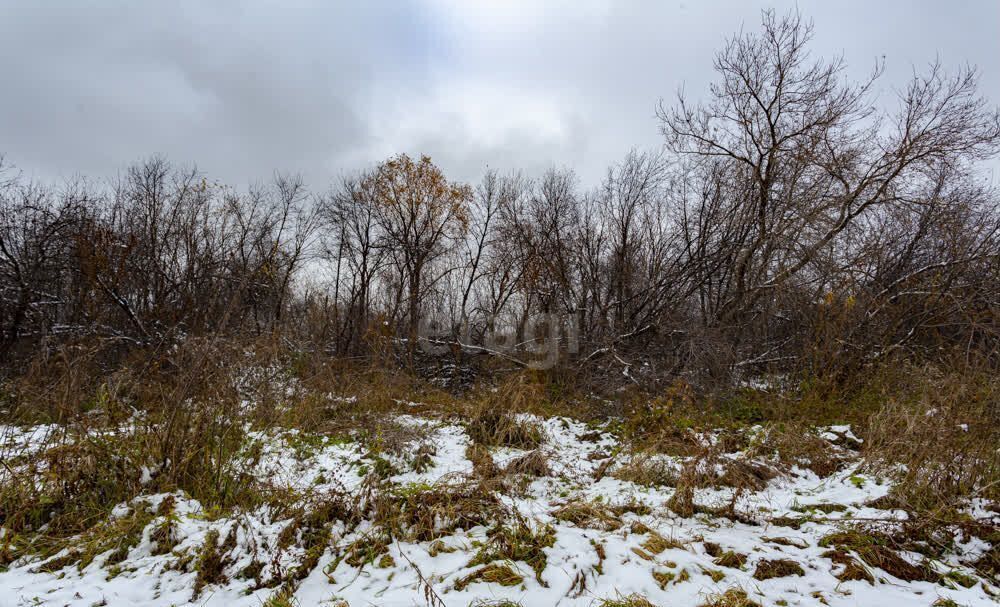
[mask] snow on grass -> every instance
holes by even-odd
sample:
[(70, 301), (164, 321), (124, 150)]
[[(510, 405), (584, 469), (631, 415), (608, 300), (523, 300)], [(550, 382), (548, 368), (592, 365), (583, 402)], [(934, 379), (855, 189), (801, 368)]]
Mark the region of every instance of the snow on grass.
[[(704, 509), (688, 519), (674, 515), (667, 505), (675, 489), (640, 485), (607, 474), (595, 481), (594, 474), (618, 447), (614, 434), (566, 418), (535, 419), (547, 438), (542, 448), (552, 474), (522, 482), (519, 490), (502, 492), (501, 502), (543, 538), (550, 528), (552, 536), (533, 553), (545, 555), (538, 580), (532, 565), (524, 560), (470, 564), (490, 541), (490, 526), (475, 525), (426, 541), (387, 540), (372, 561), (344, 558), (353, 542), (368, 542), (380, 532), (367, 520), (351, 530), (341, 524), (332, 525), (329, 544), (308, 574), (293, 588), (298, 605), (403, 606), (423, 605), (427, 586), (448, 606), (467, 606), (478, 600), (511, 600), (526, 606), (591, 606), (603, 599), (640, 593), (655, 605), (700, 605), (734, 587), (761, 605), (899, 606), (928, 605), (943, 597), (963, 606), (994, 605), (981, 579), (968, 588), (925, 581), (906, 581), (865, 565), (875, 581), (841, 581), (821, 539), (838, 529), (840, 520), (905, 518), (905, 512), (879, 510), (865, 504), (888, 493), (888, 482), (859, 472), (855, 462), (825, 479), (798, 467), (771, 480), (763, 490), (739, 495), (736, 508), (760, 523), (736, 522), (704, 510), (731, 502), (731, 488), (697, 489), (694, 501)], [(170, 511), (156, 516), (121, 562), (108, 566), (106, 553), (80, 570), (74, 564), (47, 572), (38, 560), (18, 560), (0, 574), (0, 605), (215, 605), (260, 606), (279, 590), (255, 580), (253, 570), (288, 573), (305, 557), (304, 549), (277, 550), (291, 519), (274, 520), (266, 508), (219, 517), (206, 514), (200, 504), (181, 494), (158, 494), (118, 506), (115, 516), (126, 516), (140, 507), (156, 513), (170, 499)], [(250, 436), (261, 444), (257, 473), (273, 485), (304, 492), (344, 491), (361, 499), (367, 473), (377, 468), (377, 457), (352, 437), (327, 437), (288, 431)], [(422, 430), (420, 442), (435, 446), (418, 471), (409, 467), (412, 453), (384, 454), (392, 469), (387, 481), (400, 491), (439, 487), (473, 474), (466, 452), (470, 439), (461, 425), (404, 415), (395, 422)], [(198, 573), (194, 564), (215, 531), (221, 543), (224, 576), (194, 594)], [(8, 453), (36, 448), (51, 428), (3, 431)], [(983, 541), (972, 538), (936, 566), (971, 573), (963, 564), (989, 548)], [(173, 521), (171, 550), (161, 550), (153, 535), (168, 517)], [(599, 524), (565, 515), (571, 508), (612, 513)], [(502, 447), (491, 451), (500, 468), (527, 451)], [(825, 429), (827, 440), (856, 439), (847, 426)], [(988, 504), (976, 503), (976, 515), (989, 516)], [(795, 526), (780, 526), (769, 520), (797, 519)], [(782, 575), (773, 578), (758, 572), (770, 567)], [(903, 555), (918, 564), (917, 554)], [(797, 566), (772, 567), (787, 561)]]

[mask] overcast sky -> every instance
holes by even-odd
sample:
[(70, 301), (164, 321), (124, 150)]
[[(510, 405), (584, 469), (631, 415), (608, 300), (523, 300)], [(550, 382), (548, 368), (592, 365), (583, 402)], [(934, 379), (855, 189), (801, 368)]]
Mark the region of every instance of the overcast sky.
[[(210, 176), (238, 185), (267, 178), (276, 170), (301, 173), (314, 189), (396, 152), (429, 153), (450, 177), (474, 181), (488, 166), (538, 171), (550, 166), (572, 166), (586, 184), (598, 180), (605, 167), (633, 147), (646, 148), (661, 144), (654, 112), (658, 99), (674, 97), (679, 86), (698, 96), (712, 77), (712, 55), (726, 37), (742, 28), (756, 28), (764, 5), (786, 10), (793, 3), (732, 1), (524, 0), (413, 0), (352, 2), (280, 0), (141, 2), (134, 0), (0, 0), (0, 153), (28, 175), (43, 179), (112, 175), (133, 160), (160, 153), (178, 163), (195, 163)], [(879, 91), (887, 103), (912, 72), (939, 57), (946, 66), (979, 65), (983, 93), (1000, 103), (1000, 1), (799, 1), (800, 12), (815, 21), (814, 53), (843, 56), (859, 76), (884, 55), (887, 69)]]

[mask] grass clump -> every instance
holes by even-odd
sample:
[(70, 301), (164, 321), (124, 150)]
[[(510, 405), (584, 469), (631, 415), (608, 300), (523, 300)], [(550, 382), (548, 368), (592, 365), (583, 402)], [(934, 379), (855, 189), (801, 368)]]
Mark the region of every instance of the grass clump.
[(793, 576), (805, 576), (804, 570), (796, 561), (788, 559), (776, 559), (770, 560), (766, 559), (758, 562), (753, 577), (758, 580), (762, 581), (775, 578)]
[(678, 477), (678, 472), (671, 463), (661, 458), (649, 453), (634, 454), (630, 459), (613, 470), (609, 475), (615, 478), (648, 487), (673, 487), (677, 485)]
[(35, 533), (44, 526), (47, 538), (54, 541), (84, 532), (97, 521), (105, 520), (117, 504), (129, 501), (138, 494), (142, 464), (145, 460), (140, 445), (126, 437), (92, 436), (74, 431), (71, 436), (56, 439), (18, 469), (18, 473), (0, 482), (0, 521), (10, 533)]
[(466, 428), (471, 439), (480, 445), (489, 446), (503, 446), (524, 449), (535, 449), (543, 443), (544, 437), (542, 430), (537, 424), (519, 419), (512, 410), (488, 405), (476, 408), (467, 423)]
[[(936, 581), (936, 577), (923, 568), (908, 562), (887, 545), (887, 538), (881, 535), (868, 533), (860, 529), (851, 529), (825, 535), (819, 542), (820, 547), (833, 548), (834, 551), (826, 553), (828, 558), (844, 561), (844, 556), (835, 550), (848, 551), (855, 554), (865, 563), (871, 567), (881, 569), (903, 581)], [(872, 577), (852, 570), (850, 574), (865, 579)]]
[(351, 504), (348, 495), (333, 491), (329, 491), (323, 494), (311, 496), (308, 502), (299, 506), (289, 513), (291, 520), (278, 537), (278, 547), (285, 548), (294, 544), (306, 549), (322, 541), (328, 534), (329, 527), (336, 521), (342, 521), (348, 524), (357, 523), (359, 514)]
[(654, 555), (659, 554), (668, 549), (683, 549), (685, 544), (672, 538), (666, 538), (654, 532), (650, 532), (648, 537), (641, 545), (644, 550)]
[(488, 447), (473, 442), (466, 447), (465, 456), (472, 464), (473, 468), (473, 472), (479, 479), (484, 480), (496, 479), (501, 476), (503, 471), (497, 465)]
[(505, 587), (515, 586), (523, 583), (524, 578), (509, 566), (505, 564), (490, 563), (456, 581), (454, 586), (455, 590), (460, 591), (464, 590), (468, 585), (478, 582), (489, 583), (495, 583)]
[(934, 519), (944, 510), (952, 509), (973, 495), (992, 500), (1000, 499), (1000, 452), (995, 447), (1000, 441), (1000, 382), (995, 373), (946, 373), (933, 368), (914, 369), (911, 379), (886, 401), (882, 408), (867, 421), (864, 455), (868, 470), (893, 476), (895, 483), (890, 495), (907, 510)]
[(544, 442), (545, 436), (539, 424), (520, 419), (516, 411), (526, 410), (530, 400), (537, 398), (535, 387), (518, 377), (499, 386), (495, 391), (487, 391), (481, 399), (472, 406), (465, 429), (473, 441), (484, 446), (503, 446), (524, 449), (535, 449)]
[(376, 563), (383, 555), (387, 555), (391, 538), (381, 530), (375, 530), (362, 535), (346, 546), (338, 555), (327, 570), (331, 572), (335, 571), (340, 562), (344, 562), (353, 567), (361, 569), (367, 565)]
[(638, 594), (632, 594), (625, 596), (621, 596), (611, 599), (603, 599), (598, 603), (598, 607), (657, 607), (643, 596)]
[(499, 560), (524, 562), (533, 569), (537, 581), (545, 588), (549, 585), (542, 579), (542, 574), (548, 564), (545, 549), (553, 546), (555, 542), (555, 530), (549, 525), (534, 527), (520, 519), (514, 526), (494, 526), (488, 533), (488, 541), (479, 551), (469, 563), (469, 567), (484, 564)]
[(640, 516), (652, 514), (653, 511), (651, 507), (645, 503), (630, 496), (630, 498), (624, 502), (609, 504), (608, 509), (617, 516), (622, 516), (627, 513), (635, 514)]
[(804, 540), (785, 537), (774, 537), (762, 536), (761, 539), (766, 542), (778, 545), (793, 547), (801, 549), (804, 549), (808, 547), (808, 543)]
[(942, 582), (956, 585), (965, 588), (971, 588), (978, 583), (978, 579), (971, 575), (958, 570), (952, 570), (945, 574), (942, 579)]
[(725, 551), (713, 560), (713, 563), (718, 566), (736, 569), (742, 569), (746, 564), (748, 555), (734, 551)]
[(663, 591), (667, 586), (676, 579), (676, 574), (671, 571), (653, 571), (652, 576)]
[(780, 516), (769, 519), (770, 524), (783, 527), (786, 527), (797, 530), (801, 528), (802, 524), (810, 521), (810, 517), (800, 517)]
[(390, 488), (375, 497), (374, 522), (410, 541), (431, 541), (452, 533), (459, 528), (468, 529), (477, 526), (489, 527), (508, 518), (507, 509), (492, 490), (481, 483), (464, 481), (457, 483), (440, 483), (433, 485), (413, 485)]
[(682, 472), (681, 480), (677, 485), (676, 489), (667, 502), (667, 507), (673, 512), (679, 516), (686, 518), (692, 517), (695, 513), (696, 509), (694, 501), (694, 487), (687, 481), (688, 477)]
[(700, 607), (761, 607), (760, 604), (749, 599), (746, 592), (739, 588), (730, 588), (723, 593), (711, 596), (707, 602), (702, 604)]
[(605, 504), (598, 502), (579, 499), (570, 501), (558, 507), (550, 513), (556, 520), (568, 522), (580, 527), (609, 531), (618, 530), (623, 524), (620, 518)]
[(841, 504), (831, 503), (820, 503), (818, 504), (797, 505), (792, 507), (792, 510), (797, 512), (804, 513), (820, 512), (826, 514), (830, 514), (834, 512), (843, 512), (847, 510), (847, 506)]
[(267, 598), (262, 607), (298, 607), (299, 603), (294, 597), (294, 590), (289, 587), (282, 587)]
[(179, 520), (175, 507), (177, 499), (172, 495), (168, 495), (161, 502), (157, 510), (157, 515), (163, 518), (151, 529), (150, 538), (154, 545), (152, 554), (156, 555), (169, 554), (179, 542), (177, 535)]
[(63, 555), (47, 560), (30, 571), (33, 573), (55, 573), (78, 562), (83, 558), (83, 553), (79, 550), (71, 549), (66, 551)]
[(710, 577), (714, 583), (718, 583), (725, 578), (725, 573), (719, 570), (701, 567), (701, 572)]
[(846, 550), (842, 548), (829, 550), (821, 554), (822, 557), (829, 558), (832, 562), (840, 567), (839, 571), (834, 572), (834, 576), (842, 582), (851, 581), (865, 581), (872, 584), (874, 583), (874, 578), (867, 568), (850, 553)]
[(40, 546), (43, 555), (68, 550), (63, 556), (44, 563), (37, 568), (42, 571), (56, 571), (75, 563), (81, 571), (93, 562), (97, 556), (104, 554), (103, 565), (107, 567), (113, 567), (126, 559), (130, 551), (141, 542), (143, 531), (155, 516), (145, 504), (139, 501), (123, 515), (111, 517), (95, 525), (79, 536), (55, 541), (49, 546)]
[(421, 473), (425, 472), (433, 466), (433, 458), (437, 453), (436, 447), (429, 443), (423, 443), (418, 447), (410, 464), (411, 468), (414, 472)]
[(793, 423), (778, 422), (769, 424), (757, 435), (750, 450), (751, 455), (759, 456), (772, 456), (786, 467), (796, 466), (810, 470), (821, 478), (828, 477), (842, 468), (849, 457), (845, 450), (838, 447), (821, 437), (817, 429), (801, 422)]
[(138, 503), (126, 515), (112, 519), (93, 528), (85, 535), (87, 539), (84, 544), (83, 553), (79, 566), (81, 570), (91, 563), (96, 556), (110, 550), (103, 563), (106, 567), (116, 565), (125, 560), (132, 548), (138, 546), (141, 541), (143, 532), (147, 526), (153, 519), (153, 515), (144, 503)]
[(225, 568), (228, 562), (219, 544), (219, 531), (213, 528), (207, 534), (199, 551), (195, 567), (197, 574), (194, 587), (194, 600), (198, 597), (205, 586), (226, 583)]
[(449, 554), (457, 551), (457, 548), (450, 546), (440, 539), (431, 542), (428, 548), (428, 553), (432, 558), (437, 556), (440, 554)]
[(510, 461), (504, 469), (504, 474), (511, 474), (522, 475), (532, 477), (544, 477), (552, 474), (546, 454), (541, 449), (535, 449)]

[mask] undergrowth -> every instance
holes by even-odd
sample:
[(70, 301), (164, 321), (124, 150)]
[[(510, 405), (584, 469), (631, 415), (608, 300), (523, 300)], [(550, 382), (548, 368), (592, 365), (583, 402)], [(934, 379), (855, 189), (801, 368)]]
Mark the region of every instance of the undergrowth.
[[(271, 603), (290, 600), (298, 583), (315, 570), (328, 550), (336, 556), (325, 572), (332, 579), (339, 567), (393, 567), (393, 542), (429, 542), (434, 555), (451, 551), (441, 540), (461, 529), (488, 528), (467, 566), (476, 568), (453, 582), (456, 590), (478, 583), (518, 586), (528, 571), (542, 585), (555, 529), (521, 519), (507, 501), (535, 478), (554, 475), (548, 459), (555, 446), (531, 413), (571, 412), (575, 401), (594, 429), (594, 443), (609, 433), (619, 441), (598, 472), (646, 487), (674, 487), (667, 507), (682, 518), (705, 514), (758, 524), (736, 508), (739, 499), (798, 467), (825, 479), (861, 457), (868, 472), (894, 479), (891, 493), (874, 507), (906, 509), (909, 520), (892, 531), (852, 528), (825, 536), (821, 543), (840, 580), (876, 582), (875, 568), (901, 579), (963, 584), (962, 573), (945, 574), (899, 556), (903, 551), (919, 553), (929, 563), (967, 537), (989, 538), (990, 548), (970, 567), (983, 577), (997, 578), (1000, 540), (990, 522), (973, 519), (963, 508), (971, 497), (1000, 500), (1000, 381), (989, 374), (930, 369), (880, 370), (871, 382), (842, 388), (817, 380), (792, 382), (787, 390), (741, 389), (722, 394), (700, 394), (681, 380), (656, 395), (632, 390), (608, 407), (604, 420), (595, 414), (594, 399), (541, 374), (519, 372), (486, 381), (462, 394), (451, 394), (406, 373), (390, 373), (377, 367), (328, 361), (316, 354), (293, 356), (272, 343), (258, 349), (194, 339), (178, 349), (143, 359), (126, 356), (114, 370), (102, 369), (85, 353), (74, 358), (64, 353), (2, 384), (5, 423), (55, 422), (48, 433), (28, 449), (14, 453), (0, 435), (0, 568), (24, 558), (40, 571), (56, 572), (71, 565), (81, 569), (96, 561), (109, 569), (127, 560), (148, 527), (154, 555), (172, 555), (179, 543), (173, 495), (198, 501), (208, 520), (262, 509), (288, 522), (273, 548), (274, 560), (257, 556), (242, 572), (231, 571), (232, 539), (213, 530), (191, 554), (177, 554), (178, 567), (196, 573), (194, 593), (236, 577), (253, 580), (255, 587), (277, 588)], [(301, 460), (333, 445), (356, 443), (363, 452), (362, 493), (354, 500), (342, 492), (300, 492), (274, 486), (256, 473), (263, 449), (259, 436), (281, 436), (284, 446)], [(568, 492), (549, 507), (553, 520), (583, 528), (646, 535), (635, 554), (648, 560), (683, 544), (652, 532), (626, 514), (649, 514), (649, 507), (573, 497)], [(391, 477), (406, 471), (423, 472), (433, 466), (437, 451), (425, 432), (399, 420), (400, 412), (460, 423), (470, 438), (466, 453), (474, 472), (433, 483), (392, 484)], [(794, 560), (757, 561), (753, 574), (758, 580), (803, 575)], [(748, 569), (748, 555), (705, 546), (719, 568)], [(697, 490), (729, 488), (729, 504), (709, 509), (694, 501)], [(708, 599), (712, 607), (755, 605), (741, 589), (733, 589)], [(771, 519), (794, 528), (837, 507), (818, 503), (798, 516)], [(492, 453), (505, 448), (524, 450), (501, 468)], [(649, 605), (641, 596), (606, 599), (602, 605)], [(154, 494), (170, 494), (154, 509), (142, 498)], [(277, 556), (295, 553), (294, 563), (276, 567)], [(849, 422), (855, 435), (825, 425)], [(675, 581), (661, 572), (659, 583)]]

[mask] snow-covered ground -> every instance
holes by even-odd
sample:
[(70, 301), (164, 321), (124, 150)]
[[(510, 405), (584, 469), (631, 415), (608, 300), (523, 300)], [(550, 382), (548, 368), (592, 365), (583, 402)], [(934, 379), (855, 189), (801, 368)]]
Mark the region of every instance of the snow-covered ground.
[[(907, 582), (865, 565), (875, 582), (838, 580), (842, 566), (831, 561), (819, 539), (843, 527), (844, 521), (906, 517), (904, 512), (875, 509), (864, 504), (889, 492), (888, 482), (859, 472), (855, 462), (823, 480), (808, 470), (794, 469), (769, 481), (764, 489), (739, 496), (736, 509), (755, 521), (740, 522), (703, 512), (684, 519), (666, 507), (674, 488), (641, 486), (606, 474), (595, 480), (595, 472), (617, 449), (616, 437), (566, 418), (539, 419), (547, 437), (542, 448), (549, 460), (550, 475), (524, 480), (523, 490), (500, 493), (501, 502), (538, 531), (550, 525), (555, 537), (544, 550), (546, 562), (538, 580), (532, 567), (523, 561), (503, 562), (522, 578), (508, 585), (465, 579), (485, 566), (469, 563), (489, 538), (486, 524), (457, 529), (441, 538), (417, 542), (392, 540), (385, 556), (357, 567), (343, 557), (347, 547), (373, 530), (367, 522), (352, 527), (336, 524), (314, 567), (294, 586), (294, 605), (402, 606), (425, 605), (439, 598), (444, 605), (465, 607), (478, 601), (508, 599), (524, 606), (599, 606), (602, 600), (638, 593), (658, 606), (700, 605), (731, 588), (739, 588), (760, 605), (900, 606), (931, 605), (943, 597), (965, 606), (994, 605), (997, 589), (978, 577), (971, 588), (925, 581)], [(171, 495), (174, 545), (170, 551), (158, 550), (154, 535), (164, 516), (153, 517), (139, 541), (118, 564), (108, 565), (108, 554), (100, 555), (81, 570), (74, 563), (48, 572), (37, 560), (17, 561), (0, 574), (0, 605), (233, 605), (260, 606), (279, 590), (240, 573), (258, 561), (266, 573), (293, 569), (303, 556), (294, 549), (276, 550), (289, 520), (274, 519), (266, 509), (223, 517), (207, 516), (200, 504), (182, 494)], [(293, 433), (254, 436), (264, 444), (258, 474), (276, 484), (319, 496), (330, 490), (361, 496), (368, 488), (364, 478), (377, 463), (360, 443), (347, 440), (304, 441)], [(397, 470), (406, 470), (387, 479), (403, 491), (466, 482), (474, 467), (465, 454), (470, 441), (463, 427), (449, 423), (406, 416), (396, 421), (422, 430), (421, 444), (435, 445), (426, 468), (412, 470), (405, 454), (388, 457)], [(226, 581), (207, 584), (195, 597), (196, 567), (192, 564), (212, 531), (218, 534)], [(940, 572), (976, 573), (966, 566), (990, 546), (972, 538), (933, 566)], [(617, 519), (600, 524), (572, 523), (553, 514), (568, 503), (610, 507)], [(778, 559), (795, 561), (802, 572), (759, 581), (754, 575), (759, 562)], [(36, 445), (51, 428), (7, 433), (6, 454)], [(115, 510), (122, 518), (139, 509), (157, 513), (167, 494), (143, 496)], [(695, 493), (695, 503), (709, 507), (731, 502), (731, 488), (701, 489)], [(492, 451), (499, 468), (526, 452), (501, 447)], [(716, 563), (719, 550), (747, 555), (741, 567)], [(769, 522), (778, 517), (805, 517), (811, 519), (795, 528)], [(851, 430), (833, 427), (825, 436), (835, 440)], [(918, 554), (902, 554), (909, 561), (920, 564)]]

